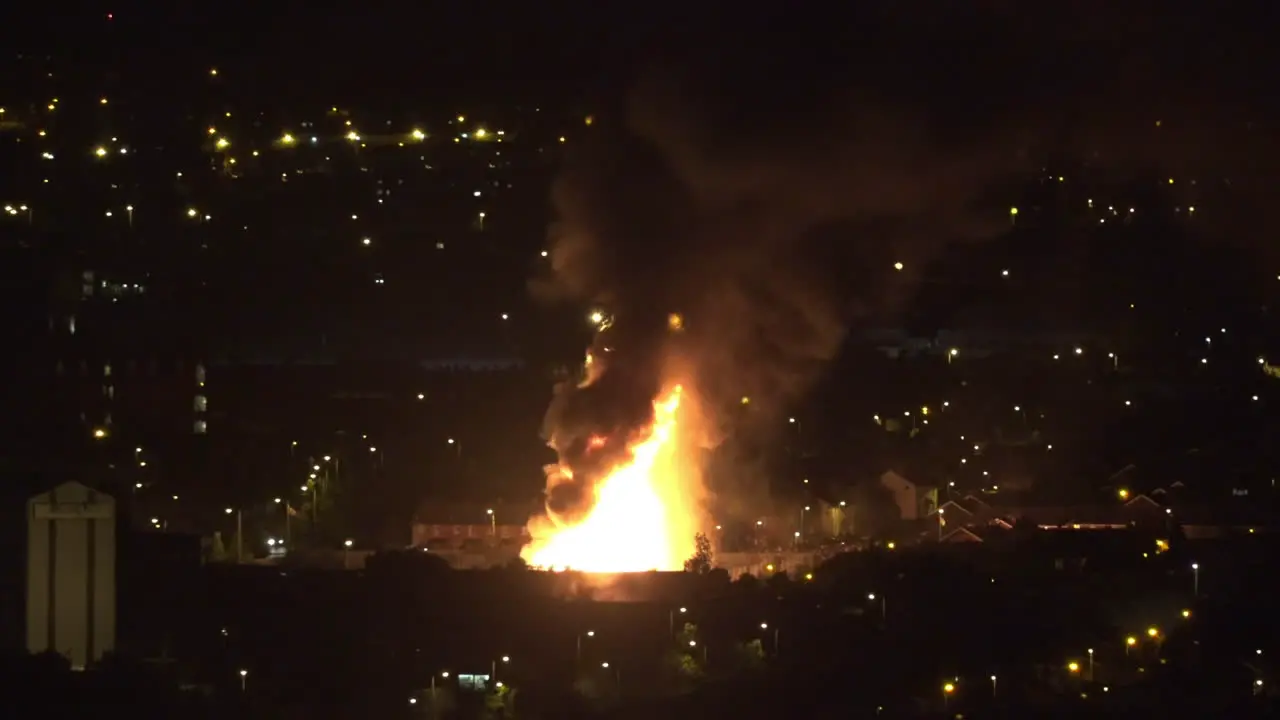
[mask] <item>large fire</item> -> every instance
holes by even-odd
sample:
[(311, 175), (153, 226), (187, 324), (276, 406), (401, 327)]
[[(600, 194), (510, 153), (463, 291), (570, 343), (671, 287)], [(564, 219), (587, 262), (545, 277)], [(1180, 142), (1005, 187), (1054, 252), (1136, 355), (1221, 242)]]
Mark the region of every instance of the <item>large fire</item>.
[[(661, 394), (653, 405), (653, 422), (629, 444), (627, 461), (612, 469), (594, 487), (591, 508), (579, 521), (564, 525), (545, 515), (532, 519), (528, 528), (532, 539), (520, 555), (531, 567), (599, 573), (635, 572), (682, 569), (685, 560), (694, 554), (697, 523), (696, 498), (692, 491), (697, 483), (697, 470), (681, 450), (680, 411), (684, 392), (679, 384)], [(561, 474), (571, 477), (571, 468), (560, 467)]]

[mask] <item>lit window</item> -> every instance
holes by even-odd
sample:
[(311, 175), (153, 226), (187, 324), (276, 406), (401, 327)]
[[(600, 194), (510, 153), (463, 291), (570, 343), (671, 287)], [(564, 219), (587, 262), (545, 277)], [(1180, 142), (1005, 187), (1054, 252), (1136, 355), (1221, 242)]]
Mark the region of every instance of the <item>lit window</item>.
[(196, 395), (194, 399), (194, 408), (196, 412), (206, 412), (208, 403), (207, 401), (207, 397), (203, 395)]
[(202, 435), (207, 433), (207, 424), (205, 420), (196, 420), (194, 424), (194, 433)]

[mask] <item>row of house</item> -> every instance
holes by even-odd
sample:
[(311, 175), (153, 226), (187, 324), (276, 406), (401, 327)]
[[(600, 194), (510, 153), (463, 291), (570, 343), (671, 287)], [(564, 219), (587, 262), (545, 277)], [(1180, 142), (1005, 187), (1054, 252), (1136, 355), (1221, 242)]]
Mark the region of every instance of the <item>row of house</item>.
[(1010, 529), (1016, 525), (1026, 524), (1042, 530), (1112, 530), (1147, 528), (1169, 537), (1177, 527), (1187, 539), (1193, 540), (1280, 530), (1280, 516), (1264, 503), (1243, 503), (1231, 502), (1209, 503), (1194, 501), (1181, 481), (1143, 493), (1133, 493), (1119, 488), (1114, 501), (1088, 504), (1062, 504), (1046, 505), (1022, 502), (1010, 496), (969, 494), (939, 502), (938, 488), (918, 485), (892, 470), (880, 477), (880, 484), (891, 493), (904, 521), (936, 526), (938, 540), (946, 542), (980, 542), (986, 528)]

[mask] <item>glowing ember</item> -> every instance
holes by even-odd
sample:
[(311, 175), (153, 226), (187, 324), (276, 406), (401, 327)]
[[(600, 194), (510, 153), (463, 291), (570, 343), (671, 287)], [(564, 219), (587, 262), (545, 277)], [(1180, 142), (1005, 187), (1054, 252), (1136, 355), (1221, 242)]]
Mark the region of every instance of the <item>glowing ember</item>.
[[(593, 506), (581, 520), (571, 525), (560, 525), (545, 516), (532, 519), (529, 528), (532, 539), (520, 554), (530, 566), (547, 569), (605, 573), (682, 569), (684, 561), (694, 554), (695, 523), (688, 486), (690, 479), (684, 476), (678, 445), (678, 416), (683, 388), (676, 386), (655, 401), (653, 424), (631, 445), (629, 462), (617, 467), (595, 485)], [(561, 472), (569, 476), (570, 470), (562, 467)]]

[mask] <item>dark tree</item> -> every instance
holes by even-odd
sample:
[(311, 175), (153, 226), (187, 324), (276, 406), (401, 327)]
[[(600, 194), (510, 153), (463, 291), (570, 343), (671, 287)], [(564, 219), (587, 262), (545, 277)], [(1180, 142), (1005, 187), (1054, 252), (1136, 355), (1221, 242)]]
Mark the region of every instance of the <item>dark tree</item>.
[(684, 571), (706, 576), (712, 569), (712, 552), (709, 540), (705, 534), (698, 532), (695, 536), (695, 543), (696, 549), (694, 555), (684, 562)]

